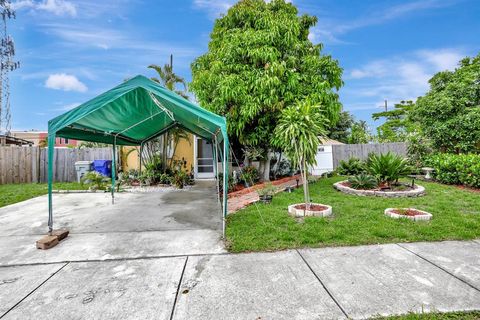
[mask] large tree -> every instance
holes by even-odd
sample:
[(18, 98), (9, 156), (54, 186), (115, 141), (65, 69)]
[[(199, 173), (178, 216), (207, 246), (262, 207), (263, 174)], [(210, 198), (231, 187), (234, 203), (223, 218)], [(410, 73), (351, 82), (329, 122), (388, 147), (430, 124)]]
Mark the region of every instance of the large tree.
[(415, 124), (411, 120), (409, 116), (415, 105), (412, 101), (402, 101), (399, 103), (394, 105), (394, 109), (381, 112), (373, 113), (372, 117), (375, 121), (384, 118), (385, 122), (377, 128), (377, 140), (380, 142), (402, 142), (406, 141), (408, 134), (415, 132)]
[(480, 54), (473, 58), (465, 58), (460, 61), (458, 68), (454, 71), (445, 71), (437, 73), (430, 81), (430, 91), (424, 96), (418, 99), (412, 115), (419, 125), (423, 135), (431, 140), (434, 148), (440, 151), (457, 153), (480, 152)]
[(350, 112), (346, 111), (342, 111), (339, 116), (339, 118), (335, 125), (329, 130), (328, 137), (334, 140), (344, 143), (348, 143), (348, 139), (352, 126), (354, 123), (354, 118)]
[(260, 147), (264, 155), (264, 179), (268, 180), (272, 136), (282, 111), (286, 108), (308, 99), (312, 104), (320, 106), (321, 111), (331, 124), (335, 122), (341, 109), (337, 91), (343, 84), (341, 79), (342, 71), (337, 62), (331, 56), (322, 54), (322, 44), (312, 44), (308, 37), (310, 28), (316, 24), (318, 18), (307, 15), (299, 16), (296, 6), (283, 0), (274, 0), (267, 2), (263, 0), (241, 0), (229, 10), (226, 15), (216, 20), (207, 53), (197, 58), (192, 64), (192, 81), (190, 88), (203, 106), (216, 113), (227, 116), (229, 134), (237, 138), (240, 143), (248, 147)]

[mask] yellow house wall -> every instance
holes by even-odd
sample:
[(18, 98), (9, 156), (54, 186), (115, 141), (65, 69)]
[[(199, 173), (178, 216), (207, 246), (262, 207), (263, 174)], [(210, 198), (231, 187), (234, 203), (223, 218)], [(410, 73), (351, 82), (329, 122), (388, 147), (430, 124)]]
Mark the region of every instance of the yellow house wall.
[[(175, 153), (172, 157), (176, 160), (182, 160), (182, 158), (187, 161), (185, 167), (182, 167), (183, 170), (190, 172), (193, 166), (194, 156), (193, 152), (194, 148), (193, 141), (193, 135), (189, 134), (189, 140), (181, 139), (178, 144)], [(122, 168), (124, 172), (128, 171), (132, 169), (139, 169), (139, 147), (133, 147), (127, 146), (122, 148)], [(130, 152), (130, 150), (134, 150)]]

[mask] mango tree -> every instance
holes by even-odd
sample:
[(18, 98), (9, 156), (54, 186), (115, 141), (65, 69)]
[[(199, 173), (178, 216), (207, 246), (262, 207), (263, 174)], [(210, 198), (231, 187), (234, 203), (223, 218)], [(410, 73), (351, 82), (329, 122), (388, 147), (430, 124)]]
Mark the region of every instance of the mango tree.
[(210, 39), (207, 53), (197, 58), (191, 65), (192, 75), (191, 89), (202, 106), (216, 113), (227, 117), (229, 134), (244, 146), (262, 150), (263, 181), (269, 179), (269, 165), (272, 148), (271, 139), (283, 110), (294, 105), (298, 101), (309, 100), (323, 110), (325, 116), (333, 125), (339, 115), (341, 108), (337, 91), (343, 84), (341, 79), (342, 71), (337, 61), (328, 55), (322, 54), (322, 44), (314, 44), (309, 40), (310, 28), (316, 24), (318, 18), (307, 15), (298, 15), (298, 10), (293, 4), (280, 0), (265, 1), (261, 0), (241, 0), (228, 10), (227, 14), (216, 20)]

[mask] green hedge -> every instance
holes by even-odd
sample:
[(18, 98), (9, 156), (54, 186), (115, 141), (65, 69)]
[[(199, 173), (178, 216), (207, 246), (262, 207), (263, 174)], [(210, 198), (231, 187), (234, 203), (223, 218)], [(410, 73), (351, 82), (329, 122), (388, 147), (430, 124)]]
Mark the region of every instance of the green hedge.
[(449, 184), (461, 184), (472, 187), (480, 188), (480, 155), (476, 154), (436, 154), (431, 156), (427, 160), (427, 164), (435, 169), (434, 174), (435, 178), (442, 183)]

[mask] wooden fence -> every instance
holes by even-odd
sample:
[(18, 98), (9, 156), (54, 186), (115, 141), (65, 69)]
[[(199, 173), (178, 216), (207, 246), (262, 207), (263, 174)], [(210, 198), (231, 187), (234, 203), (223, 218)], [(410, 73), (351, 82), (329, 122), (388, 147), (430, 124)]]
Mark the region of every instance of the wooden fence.
[[(0, 184), (17, 183), (28, 183), (47, 182), (48, 164), (48, 155), (47, 148), (33, 147), (6, 146), (0, 148)], [(85, 148), (81, 149), (65, 148), (55, 148), (54, 157), (54, 181), (59, 182), (72, 182), (77, 180), (75, 166), (75, 161), (87, 160), (112, 159), (112, 152), (111, 148)]]
[(367, 159), (368, 155), (371, 153), (382, 154), (380, 153), (392, 152), (402, 156), (407, 156), (407, 144), (402, 142), (398, 143), (388, 143), (366, 144), (356, 144), (334, 145), (332, 146), (333, 160), (333, 165), (334, 169), (338, 167), (340, 161), (350, 159), (351, 157), (355, 157), (363, 160)]

